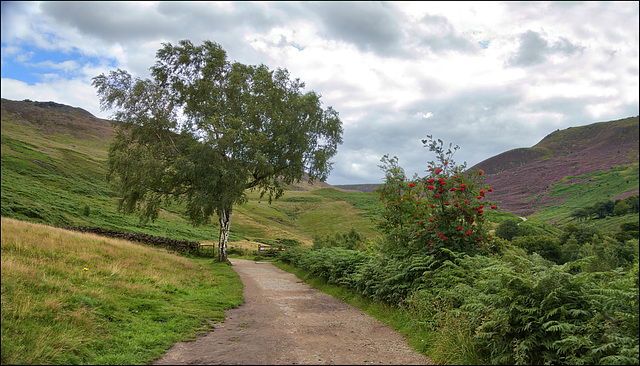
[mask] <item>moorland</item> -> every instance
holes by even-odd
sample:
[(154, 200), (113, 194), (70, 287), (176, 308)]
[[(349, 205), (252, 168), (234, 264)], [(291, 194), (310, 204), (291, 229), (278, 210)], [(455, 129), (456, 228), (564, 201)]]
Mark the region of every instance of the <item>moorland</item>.
[[(302, 182), (290, 186), (282, 198), (269, 204), (255, 192), (248, 192), (248, 203), (235, 208), (228, 255), (254, 259), (259, 244), (287, 247), (277, 264), (310, 281), (320, 281), (325, 291), (353, 291), (355, 301), (404, 333), (415, 348), (441, 363), (638, 363), (638, 116), (551, 132), (537, 145), (505, 152), (469, 168), (485, 170), (485, 182), (491, 186), (500, 211), (488, 211), (486, 220), (502, 250), (491, 257), (454, 257), (446, 266), (418, 257), (375, 259), (385, 235), (374, 226), (380, 199), (368, 184), (362, 193), (357, 187)], [(157, 220), (142, 225), (136, 215), (124, 215), (117, 210), (118, 199), (105, 180), (107, 149), (115, 131), (110, 121), (97, 118), (82, 109), (51, 102), (2, 100), (2, 364), (150, 363), (172, 344), (211, 328), (209, 321), (223, 321), (224, 310), (242, 304), (242, 285), (232, 267), (213, 261), (218, 228), (215, 222), (197, 227), (190, 226), (179, 201), (165, 206)], [(203, 246), (198, 253), (180, 254), (167, 249), (62, 229), (66, 226), (93, 227), (198, 242)]]

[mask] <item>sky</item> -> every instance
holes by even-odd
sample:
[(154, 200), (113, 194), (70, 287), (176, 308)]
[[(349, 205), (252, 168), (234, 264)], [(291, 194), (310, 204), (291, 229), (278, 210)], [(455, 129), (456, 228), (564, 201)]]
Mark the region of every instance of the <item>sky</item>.
[(53, 101), (85, 109), (100, 118), (109, 118), (113, 111), (101, 111), (92, 77), (120, 68), (139, 78), (148, 78), (157, 51), (165, 43), (175, 44), (187, 38), (197, 45), (208, 39), (221, 45), (230, 61), (287, 69), (291, 76), (306, 83), (305, 91), (319, 92), (324, 107), (332, 106), (339, 114), (345, 132), (327, 182), (334, 185), (346, 184), (383, 183), (384, 173), (379, 166), (384, 155), (396, 156), (408, 176), (425, 176), (428, 163), (436, 158), (421, 142), (429, 135), (460, 147), (452, 160), (470, 167), (502, 152), (534, 145), (555, 130), (639, 115), (639, 2), (454, 2), (326, 2), (81, 2), (1, 2), (1, 97), (13, 100)]

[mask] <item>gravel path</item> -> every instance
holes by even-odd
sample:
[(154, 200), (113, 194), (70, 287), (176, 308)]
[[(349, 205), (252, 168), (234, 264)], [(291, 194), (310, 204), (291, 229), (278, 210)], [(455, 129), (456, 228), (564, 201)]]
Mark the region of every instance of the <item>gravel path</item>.
[(409, 347), (400, 334), (354, 307), (312, 288), (293, 275), (276, 267), (272, 264), (239, 259), (230, 259), (234, 269), (240, 276), (244, 285), (245, 302), (242, 306), (226, 311), (226, 322), (214, 324), (214, 331), (198, 337), (196, 341), (176, 343), (156, 364), (217, 364), (221, 365), (240, 364), (264, 365), (299, 364), (396, 364), (400, 365), (419, 364), (430, 364), (430, 360)]

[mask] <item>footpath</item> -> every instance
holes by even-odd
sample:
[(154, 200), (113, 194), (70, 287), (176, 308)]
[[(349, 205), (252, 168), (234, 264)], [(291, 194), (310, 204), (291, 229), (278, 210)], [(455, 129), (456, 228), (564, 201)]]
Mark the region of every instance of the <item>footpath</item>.
[(234, 269), (240, 276), (244, 285), (243, 294), (246, 302), (240, 307), (226, 311), (226, 320), (222, 323), (215, 323), (213, 331), (198, 337), (196, 341), (176, 343), (155, 365), (201, 365), (205, 364), (212, 365), (299, 365), (304, 364), (373, 365), (410, 365), (431, 364), (430, 360), (410, 347), (400, 334), (354, 307), (312, 288), (293, 275), (276, 267), (270, 263), (239, 259), (230, 259)]

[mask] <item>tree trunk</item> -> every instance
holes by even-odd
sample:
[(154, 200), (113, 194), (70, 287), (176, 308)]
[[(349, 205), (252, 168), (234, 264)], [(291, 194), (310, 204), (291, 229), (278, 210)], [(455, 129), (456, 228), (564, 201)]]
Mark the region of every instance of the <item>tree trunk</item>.
[(221, 263), (227, 260), (227, 247), (229, 235), (229, 231), (231, 218), (232, 214), (232, 208), (230, 207), (228, 208), (222, 208), (218, 209), (218, 214), (220, 227), (219, 242), (219, 250), (218, 259)]

